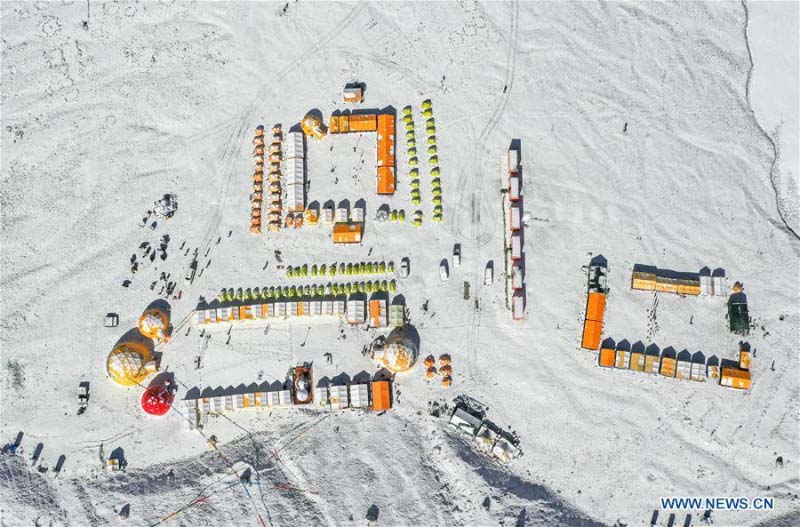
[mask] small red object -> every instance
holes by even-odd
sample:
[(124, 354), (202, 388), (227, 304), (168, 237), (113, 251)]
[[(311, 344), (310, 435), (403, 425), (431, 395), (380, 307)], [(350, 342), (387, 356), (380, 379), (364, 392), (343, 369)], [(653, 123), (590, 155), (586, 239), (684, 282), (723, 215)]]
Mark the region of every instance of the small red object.
[(162, 385), (147, 388), (143, 394), (141, 400), (142, 407), (145, 413), (156, 416), (162, 416), (169, 412), (174, 399), (174, 395), (167, 387)]

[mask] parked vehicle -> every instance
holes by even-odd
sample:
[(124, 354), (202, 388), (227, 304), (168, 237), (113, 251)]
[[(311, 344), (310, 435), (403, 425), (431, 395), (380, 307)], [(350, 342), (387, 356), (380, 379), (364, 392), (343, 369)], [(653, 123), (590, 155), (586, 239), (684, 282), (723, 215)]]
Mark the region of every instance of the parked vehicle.
[(453, 264), (454, 268), (456, 268), (460, 267), (461, 263), (461, 248), (460, 244), (456, 244), (454, 245), (453, 254)]
[(410, 262), (408, 257), (404, 257), (401, 261), (399, 269), (399, 274), (400, 278), (407, 278), (410, 273)]
[(439, 270), (440, 272), (440, 277), (442, 281), (447, 281), (449, 278), (449, 271), (446, 259), (441, 261)]

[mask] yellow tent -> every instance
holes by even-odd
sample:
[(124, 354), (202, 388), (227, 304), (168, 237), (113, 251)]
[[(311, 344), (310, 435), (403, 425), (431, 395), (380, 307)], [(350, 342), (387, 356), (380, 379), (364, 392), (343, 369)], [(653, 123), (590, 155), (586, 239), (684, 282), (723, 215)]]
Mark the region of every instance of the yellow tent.
[(156, 372), (158, 368), (156, 361), (152, 359), (151, 353), (147, 346), (139, 342), (129, 341), (117, 345), (110, 353), (107, 360), (107, 372), (111, 380), (122, 386), (131, 386), (140, 384), (152, 373)]
[(169, 340), (167, 333), (169, 325), (169, 318), (166, 312), (158, 308), (149, 308), (140, 317), (138, 325), (141, 334), (150, 339), (166, 341)]
[(326, 133), (327, 133), (321, 119), (316, 115), (309, 113), (303, 119), (301, 123), (302, 128), (305, 135), (314, 137), (319, 140), (325, 137)]

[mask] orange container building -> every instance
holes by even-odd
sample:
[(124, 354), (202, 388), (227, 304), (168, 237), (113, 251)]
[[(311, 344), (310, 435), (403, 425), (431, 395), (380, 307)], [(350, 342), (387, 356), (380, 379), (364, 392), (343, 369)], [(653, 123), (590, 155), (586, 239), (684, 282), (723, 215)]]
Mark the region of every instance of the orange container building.
[(395, 115), (386, 113), (377, 115), (377, 157), (378, 159), (377, 166), (395, 166)]
[(377, 194), (394, 194), (396, 185), (395, 169), (396, 163), (395, 152), (396, 123), (394, 114), (385, 113), (377, 115)]
[(606, 300), (606, 295), (602, 293), (589, 293), (587, 301), (586, 319), (588, 320), (603, 321), (604, 317), (604, 312)]
[(676, 359), (667, 357), (662, 357), (661, 364), (661, 368), (660, 375), (667, 377), (676, 377), (676, 371), (677, 363)]
[(598, 350), (600, 344), (606, 299), (605, 293), (589, 292), (587, 300), (586, 315), (582, 343), (584, 349)]
[(751, 386), (751, 376), (749, 371), (735, 368), (721, 367), (720, 385), (740, 389), (749, 389)]
[(391, 408), (391, 387), (389, 381), (375, 381), (371, 383), (372, 393), (372, 410), (376, 411), (387, 410)]
[(615, 365), (616, 353), (613, 348), (604, 348), (600, 350), (599, 359), (599, 366), (604, 367), (613, 368)]
[[(377, 129), (377, 114), (359, 114), (355, 115), (349, 115), (349, 132), (375, 132)], [(340, 125), (341, 123), (341, 117), (348, 118), (345, 114), (344, 116), (340, 116)]]
[(590, 320), (585, 320), (582, 344), (582, 348), (586, 349), (595, 350), (599, 348), (602, 330), (602, 322)]
[(377, 169), (377, 194), (394, 194), (396, 187), (396, 181), (395, 166), (379, 166)]
[(339, 244), (358, 243), (362, 242), (364, 226), (363, 223), (338, 223), (333, 225), (333, 242)]

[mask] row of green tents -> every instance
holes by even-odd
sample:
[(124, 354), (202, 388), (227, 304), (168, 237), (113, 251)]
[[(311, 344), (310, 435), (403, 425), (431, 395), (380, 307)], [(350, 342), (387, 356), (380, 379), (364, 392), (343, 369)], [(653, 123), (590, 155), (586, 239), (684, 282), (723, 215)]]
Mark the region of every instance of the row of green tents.
[[(300, 278), (307, 277), (310, 273), (311, 277), (344, 275), (349, 276), (354, 275), (358, 276), (363, 275), (393, 273), (395, 269), (394, 262), (379, 262), (334, 263), (329, 265), (323, 264), (317, 264), (297, 266), (287, 266), (286, 273), (287, 278)], [(406, 215), (403, 211), (403, 221)]]
[(298, 297), (319, 298), (327, 296), (347, 295), (355, 293), (395, 292), (397, 287), (396, 280), (374, 280), (358, 282), (318, 284), (299, 286), (281, 286), (245, 288), (225, 288), (221, 290), (217, 298), (221, 303), (236, 302), (244, 302), (258, 300), (268, 300), (285, 298), (289, 299)]

